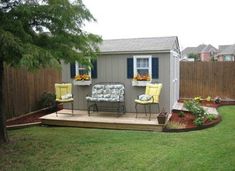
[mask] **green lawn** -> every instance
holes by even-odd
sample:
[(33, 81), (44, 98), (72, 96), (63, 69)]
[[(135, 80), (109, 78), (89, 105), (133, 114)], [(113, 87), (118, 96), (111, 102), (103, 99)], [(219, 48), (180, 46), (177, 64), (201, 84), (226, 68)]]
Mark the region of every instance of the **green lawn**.
[(235, 170), (235, 106), (226, 106), (219, 108), (223, 121), (215, 127), (204, 130), (184, 133), (168, 133), (152, 132), (130, 131), (109, 130), (95, 129), (68, 128), (58, 127), (34, 127), (17, 130), (9, 131), (11, 143), (0, 147), (0, 170), (78, 170), (94, 171), (117, 170), (165, 170), (197, 170), (201, 171), (218, 170), (224, 171), (231, 170)]

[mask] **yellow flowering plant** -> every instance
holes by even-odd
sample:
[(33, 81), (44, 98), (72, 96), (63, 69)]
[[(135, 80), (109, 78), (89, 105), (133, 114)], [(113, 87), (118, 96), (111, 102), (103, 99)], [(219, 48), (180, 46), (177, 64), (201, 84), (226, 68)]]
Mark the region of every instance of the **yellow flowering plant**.
[(151, 76), (150, 78), (149, 74), (142, 75), (138, 74), (135, 76), (134, 76), (133, 80), (142, 81), (150, 81), (151, 80)]
[(77, 81), (87, 81), (91, 79), (90, 76), (91, 75), (86, 74), (82, 74), (80, 75), (76, 75), (74, 79)]
[(198, 97), (194, 97), (194, 101), (201, 102), (202, 100), (201, 96), (196, 96)]

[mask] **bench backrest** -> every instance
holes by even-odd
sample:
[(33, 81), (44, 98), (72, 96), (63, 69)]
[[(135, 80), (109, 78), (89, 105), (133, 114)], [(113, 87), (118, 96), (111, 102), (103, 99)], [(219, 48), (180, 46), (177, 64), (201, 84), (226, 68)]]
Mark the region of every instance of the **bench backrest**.
[(102, 101), (124, 101), (124, 98), (125, 88), (123, 84), (116, 83), (118, 84), (111, 83), (109, 84), (95, 84), (92, 88), (92, 98), (97, 98)]

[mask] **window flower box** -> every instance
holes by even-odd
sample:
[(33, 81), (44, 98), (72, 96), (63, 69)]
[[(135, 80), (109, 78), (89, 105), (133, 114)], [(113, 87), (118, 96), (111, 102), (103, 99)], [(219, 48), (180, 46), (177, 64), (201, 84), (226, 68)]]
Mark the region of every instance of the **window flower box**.
[(138, 74), (133, 78), (132, 82), (132, 86), (146, 86), (146, 84), (151, 82), (151, 79), (149, 75), (142, 75)]
[(76, 81), (78, 80), (73, 80), (73, 84), (75, 85), (82, 86), (91, 85), (92, 84), (92, 80), (82, 80)]
[(90, 75), (86, 74), (81, 74), (83, 75), (79, 75), (75, 76), (74, 81), (73, 79), (73, 84), (76, 85), (81, 85), (82, 86), (87, 85), (91, 85), (92, 83), (92, 81)]
[(132, 86), (140, 86), (141, 87), (142, 86), (143, 87), (147, 85), (147, 83), (151, 83), (150, 79), (149, 81), (144, 81), (132, 80)]

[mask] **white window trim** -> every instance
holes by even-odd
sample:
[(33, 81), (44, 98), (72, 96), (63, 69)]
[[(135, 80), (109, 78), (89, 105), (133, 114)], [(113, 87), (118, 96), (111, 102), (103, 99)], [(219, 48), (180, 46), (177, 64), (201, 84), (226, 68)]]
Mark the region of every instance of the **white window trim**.
[(140, 58), (148, 58), (149, 60), (149, 65), (148, 72), (149, 70), (149, 75), (152, 79), (152, 56), (150, 55), (135, 55), (137, 56), (133, 56), (134, 60), (134, 76), (138, 75), (137, 74), (137, 59)]
[[(90, 75), (90, 79), (88, 80), (73, 80), (73, 84), (75, 85), (82, 86), (88, 86), (92, 84), (91, 72), (91, 68), (89, 67), (88, 66), (89, 71), (88, 72), (89, 77)], [(79, 72), (79, 62), (75, 62), (75, 70), (76, 76), (80, 75)]]
[[(75, 70), (76, 76), (79, 75), (80, 75), (79, 72), (79, 68), (80, 70), (79, 66), (79, 62), (76, 62), (75, 65)], [(91, 68), (89, 66), (88, 68), (89, 72), (88, 70), (88, 74), (91, 78)]]

